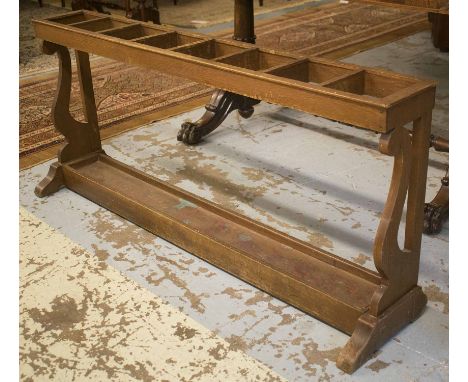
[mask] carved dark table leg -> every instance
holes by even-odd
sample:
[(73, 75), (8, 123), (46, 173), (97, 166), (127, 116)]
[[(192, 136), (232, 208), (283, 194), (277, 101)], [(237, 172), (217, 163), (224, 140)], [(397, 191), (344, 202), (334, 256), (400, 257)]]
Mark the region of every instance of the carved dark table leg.
[(449, 174), (447, 169), (446, 175), (441, 181), (442, 185), (438, 192), (434, 198), (430, 203), (426, 203), (425, 206), (424, 232), (427, 234), (436, 234), (440, 232), (442, 228), (444, 221), (448, 218), (449, 214)]
[(151, 21), (156, 24), (160, 24), (160, 16), (158, 6), (156, 0), (152, 0), (151, 5), (147, 5), (148, 0), (132, 0), (137, 2), (138, 4), (131, 9), (131, 18), (142, 21)]
[(72, 0), (71, 5), (72, 10), (78, 10), (83, 9), (93, 11), (95, 11), (106, 14), (110, 14), (110, 12), (105, 11), (102, 4), (101, 5), (98, 1), (88, 0)]
[[(199, 143), (203, 137), (215, 130), (225, 119), (232, 111), (237, 110), (243, 118), (249, 118), (254, 112), (253, 106), (259, 103), (259, 101), (233, 93), (217, 89), (213, 94), (209, 103), (205, 106), (206, 110), (202, 117), (195, 122), (186, 122), (182, 124), (177, 136), (178, 140), (191, 145)], [(254, 15), (253, 0), (236, 0), (234, 14), (234, 40), (255, 44), (254, 23)]]
[(449, 14), (429, 13), (429, 20), (432, 25), (432, 41), (434, 46), (444, 52), (449, 52)]
[[(429, 234), (436, 234), (440, 232), (444, 222), (449, 217), (449, 172), (448, 168), (446, 174), (441, 181), (442, 185), (438, 192), (432, 201), (425, 204), (424, 233)], [(431, 145), (436, 151), (449, 152), (449, 142), (443, 138), (431, 136)]]
[(199, 143), (203, 137), (215, 130), (233, 110), (238, 110), (239, 114), (244, 118), (248, 118), (254, 113), (253, 105), (258, 104), (260, 101), (218, 89), (213, 94), (210, 101), (205, 107), (206, 110), (203, 116), (196, 122), (183, 122), (177, 136), (177, 140), (185, 143), (191, 145)]
[(234, 33), (233, 40), (241, 41), (254, 44), (256, 37), (254, 31), (254, 13), (253, 0), (235, 0), (234, 19)]

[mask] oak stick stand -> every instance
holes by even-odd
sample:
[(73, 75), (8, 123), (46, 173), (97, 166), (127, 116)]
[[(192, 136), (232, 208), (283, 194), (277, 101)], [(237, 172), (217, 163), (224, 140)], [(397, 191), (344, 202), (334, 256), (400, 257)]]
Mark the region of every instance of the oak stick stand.
[[(47, 176), (37, 185), (35, 192), (38, 197), (49, 196), (64, 186), (197, 256), (352, 336), (336, 360), (339, 368), (350, 374), (359, 367), (383, 344), (422, 313), (428, 299), (418, 285), (418, 278), (432, 113), (435, 97), (435, 83), (380, 70), (328, 60), (263, 49), (242, 42), (220, 39), (93, 12), (80, 11), (33, 22), (37, 37), (42, 39), (44, 54), (58, 54), (60, 71), (57, 91), (52, 110), (53, 124), (65, 137), (65, 142)], [(247, 101), (238, 100), (241, 110), (246, 110), (252, 99), (274, 103), (380, 133), (379, 152), (395, 158), (387, 198), (374, 240), (373, 257), (377, 271), (373, 271), (328, 252), (143, 173), (106, 155), (101, 145), (89, 59), (89, 53), (183, 77), (235, 94), (243, 94)], [(69, 112), (72, 72), (69, 49), (75, 49), (85, 122), (76, 121)], [(406, 221), (403, 247), (398, 246), (398, 232), (403, 215)], [(412, 121), (412, 132), (403, 127)]]

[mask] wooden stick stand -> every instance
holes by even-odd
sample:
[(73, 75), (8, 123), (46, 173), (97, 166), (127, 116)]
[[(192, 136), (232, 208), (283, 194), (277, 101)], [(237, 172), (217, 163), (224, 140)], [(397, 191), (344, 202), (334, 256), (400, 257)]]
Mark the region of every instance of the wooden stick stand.
[[(203, 259), (351, 335), (337, 360), (337, 365), (349, 374), (361, 365), (387, 340), (420, 315), (426, 303), (426, 297), (417, 283), (418, 277), (431, 120), (435, 89), (434, 83), (390, 73), (331, 61), (301, 57), (259, 49), (244, 43), (209, 38), (90, 12), (75, 12), (66, 15), (34, 22), (37, 36), (44, 39), (44, 53), (57, 53), (60, 61), (59, 84), (53, 110), (54, 125), (67, 139), (49, 173), (35, 189), (39, 198), (49, 195), (64, 186), (72, 190)], [(379, 151), (394, 158), (394, 167), (388, 196), (375, 239), (374, 260), (378, 272), (372, 271), (214, 204), (116, 161), (102, 151), (98, 128), (88, 52), (179, 75), (254, 99), (277, 103), (381, 133)], [(71, 80), (70, 56), (67, 47), (75, 49), (86, 121), (82, 123), (73, 120), (69, 111)], [(407, 205), (404, 249), (399, 248), (397, 237), (405, 201)], [(412, 135), (403, 125), (413, 121)]]

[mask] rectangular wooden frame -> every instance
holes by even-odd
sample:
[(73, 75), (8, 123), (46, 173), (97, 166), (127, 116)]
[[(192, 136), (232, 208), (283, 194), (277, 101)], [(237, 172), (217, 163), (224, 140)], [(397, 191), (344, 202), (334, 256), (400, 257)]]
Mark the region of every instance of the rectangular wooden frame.
[[(225, 270), (351, 335), (350, 339), (337, 360), (338, 366), (348, 372), (354, 371), (385, 341), (420, 314), (426, 303), (426, 297), (417, 285), (431, 119), (435, 93), (435, 83), (374, 69), (257, 48), (253, 45), (177, 31), (173, 29), (82, 11), (34, 22), (37, 36), (44, 40), (44, 53), (58, 53), (60, 64), (59, 86), (52, 112), (56, 129), (66, 136), (66, 141), (49, 173), (36, 188), (36, 194), (42, 198), (65, 186), (74, 191)], [(374, 247), (374, 262), (379, 272), (374, 272), (261, 224), (131, 168), (107, 156), (101, 147), (88, 53), (96, 54), (180, 76), (246, 96), (279, 104), (382, 133), (379, 150), (395, 159), (389, 194), (377, 232)], [(71, 84), (71, 63), (68, 48), (75, 49), (86, 122), (82, 123), (73, 119), (69, 111)], [(397, 233), (406, 199), (407, 203), (405, 242), (403, 250), (398, 247)], [(413, 121), (412, 135), (403, 125)]]

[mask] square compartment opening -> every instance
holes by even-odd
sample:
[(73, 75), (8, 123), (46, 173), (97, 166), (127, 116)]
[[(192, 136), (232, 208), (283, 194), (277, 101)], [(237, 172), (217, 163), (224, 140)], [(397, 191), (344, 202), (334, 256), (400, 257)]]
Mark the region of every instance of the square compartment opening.
[(328, 81), (334, 78), (342, 76), (347, 74), (351, 74), (354, 70), (310, 61), (301, 61), (288, 66), (276, 68), (272, 68), (272, 70), (267, 70), (267, 73), (277, 76), (297, 80), (303, 82), (318, 84)]
[(179, 52), (206, 59), (214, 59), (225, 56), (230, 55), (241, 52), (247, 49), (235, 45), (227, 44), (229, 43), (218, 42), (214, 40), (210, 40), (183, 47), (175, 50)]
[(164, 49), (169, 49), (184, 45), (203, 41), (202, 39), (176, 32), (167, 32), (157, 35), (153, 36), (143, 39), (136, 41), (142, 44)]
[(256, 49), (242, 52), (223, 58), (217, 61), (231, 65), (240, 67), (252, 70), (260, 71), (264, 71), (270, 68), (291, 63), (297, 60), (291, 57), (273, 54)]
[(407, 80), (385, 76), (374, 73), (370, 73), (364, 70), (362, 70), (343, 78), (332, 81), (324, 86), (342, 91), (360, 95), (363, 95), (374, 98), (383, 98), (407, 87), (413, 84), (413, 82)]
[(140, 24), (130, 24), (130, 25), (116, 28), (118, 29), (104, 31), (103, 34), (128, 40), (150, 36), (159, 35), (165, 32), (154, 28), (147, 27)]
[(101, 19), (96, 19), (72, 24), (71, 26), (82, 29), (90, 31), (101, 31), (110, 29), (122, 27), (130, 24), (122, 22), (113, 20), (109, 18), (103, 18)]
[(95, 19), (99, 19), (103, 17), (101, 16), (92, 15), (85, 13), (81, 12), (79, 13), (62, 15), (60, 16), (53, 17), (47, 20), (62, 24), (67, 25), (75, 23), (82, 22)]

